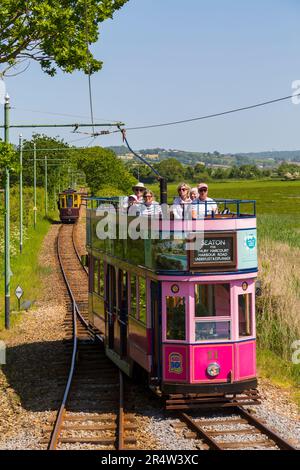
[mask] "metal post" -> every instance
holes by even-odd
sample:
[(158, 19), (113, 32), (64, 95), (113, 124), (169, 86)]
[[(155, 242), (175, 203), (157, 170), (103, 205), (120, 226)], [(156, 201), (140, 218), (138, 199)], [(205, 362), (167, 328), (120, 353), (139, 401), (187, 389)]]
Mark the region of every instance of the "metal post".
[[(4, 262), (5, 266), (5, 328), (8, 329), (10, 328), (10, 278), (11, 274), (10, 265), (10, 176), (9, 169), (10, 168), (6, 167), (5, 172), (5, 258)], [(5, 143), (9, 143), (9, 120), (10, 100), (8, 95), (5, 96), (4, 113), (4, 139)]]
[(45, 154), (45, 215), (47, 218), (48, 208), (48, 193), (47, 176), (47, 157)]
[(57, 206), (56, 205), (57, 196), (56, 193), (56, 185), (54, 185), (54, 210), (55, 210)]
[(33, 207), (34, 213), (34, 229), (36, 229), (37, 215), (36, 198), (36, 143), (32, 144), (34, 145), (34, 209)]
[(60, 166), (59, 168), (58, 172), (59, 170), (58, 179), (58, 191), (60, 194), (60, 179), (61, 175), (60, 170)]
[(20, 185), (19, 192), (19, 207), (20, 213), (19, 217), (20, 229), (20, 253), (22, 253), (23, 243), (23, 181), (22, 177), (23, 169), (23, 161), (22, 163), (23, 157), (23, 143), (22, 134), (20, 134), (19, 139), (20, 162), (20, 168), (19, 187)]

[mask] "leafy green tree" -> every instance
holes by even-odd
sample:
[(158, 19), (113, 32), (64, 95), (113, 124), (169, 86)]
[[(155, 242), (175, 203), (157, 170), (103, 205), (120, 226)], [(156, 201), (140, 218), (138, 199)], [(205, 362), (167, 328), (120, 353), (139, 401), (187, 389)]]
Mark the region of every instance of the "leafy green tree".
[(13, 173), (19, 171), (18, 156), (13, 146), (13, 145), (4, 142), (0, 140), (0, 186), (3, 187), (5, 183), (5, 171), (7, 167)]
[(6, 64), (4, 71), (22, 61), (28, 59), (36, 60), (41, 66), (42, 70), (52, 76), (56, 73), (56, 67), (69, 73), (79, 69), (87, 73), (92, 73), (101, 69), (102, 62), (94, 58), (92, 53), (88, 49), (88, 45), (96, 42), (99, 37), (98, 25), (108, 18), (112, 18), (114, 12), (122, 7), (128, 0), (5, 0), (1, 0), (0, 5), (0, 64)]
[(36, 146), (36, 150), (37, 160), (36, 164), (37, 176), (37, 186), (44, 186), (45, 180), (45, 156), (47, 156), (48, 170), (47, 180), (49, 193), (54, 187), (58, 188), (58, 179), (60, 175), (60, 185), (62, 189), (70, 185), (70, 175), (68, 170), (75, 171), (76, 167), (76, 162), (74, 158), (74, 150), (66, 143), (62, 140), (57, 138), (53, 138), (43, 134), (34, 134), (31, 140), (25, 140), (23, 146), (23, 182), (25, 186), (33, 186), (33, 155), (34, 143)]
[(107, 185), (114, 186), (123, 192), (128, 193), (136, 180), (126, 169), (121, 160), (117, 158), (116, 154), (111, 150), (99, 147), (92, 147), (94, 148), (83, 149), (82, 152), (76, 154), (75, 157), (77, 161), (77, 166), (85, 172), (86, 180), (92, 194), (95, 195), (103, 187)]
[(161, 175), (162, 176), (166, 178), (169, 182), (179, 181), (179, 180), (184, 178), (185, 172), (185, 170), (182, 164), (175, 158), (170, 158), (165, 160), (164, 160), (158, 164), (158, 170)]
[(231, 179), (239, 179), (241, 177), (241, 173), (239, 167), (235, 165), (234, 164), (230, 170), (228, 177)]

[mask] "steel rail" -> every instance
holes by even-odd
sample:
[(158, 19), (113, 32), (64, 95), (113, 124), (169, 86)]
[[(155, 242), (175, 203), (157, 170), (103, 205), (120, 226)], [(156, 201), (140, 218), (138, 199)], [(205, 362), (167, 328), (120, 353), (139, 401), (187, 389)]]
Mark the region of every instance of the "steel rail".
[[(253, 416), (242, 407), (237, 406), (231, 409), (238, 414), (247, 421), (248, 424), (253, 426), (257, 430), (270, 439), (270, 441), (274, 442), (280, 450), (299, 450), (269, 428), (257, 418)], [(201, 423), (196, 422), (194, 419), (187, 414), (183, 412), (179, 414), (180, 419), (185, 422), (190, 429), (194, 432), (213, 450), (226, 450), (226, 445), (224, 442), (220, 443), (216, 441), (210, 431), (206, 431), (201, 427)], [(250, 441), (246, 443), (251, 447), (251, 443), (255, 445), (255, 441)], [(218, 424), (217, 420), (216, 422), (212, 421), (210, 425)], [(234, 435), (234, 430), (228, 431), (228, 433), (232, 432)], [(237, 448), (239, 443), (237, 441)], [(234, 444), (234, 441), (231, 442)]]
[(120, 385), (119, 404), (118, 424), (117, 443), (117, 450), (124, 450), (124, 378), (123, 373), (120, 369), (119, 372), (119, 381)]
[[(76, 221), (73, 228), (72, 235), (72, 241), (74, 249), (75, 252), (81, 267), (83, 269), (87, 276), (89, 276), (89, 273), (88, 268), (82, 265), (81, 258), (78, 250), (76, 245), (75, 238), (75, 228), (77, 225), (78, 221)], [(78, 309), (78, 314), (81, 320), (84, 324), (86, 328), (90, 330), (90, 326), (87, 321), (83, 318)], [(102, 338), (99, 334), (95, 334), (95, 338), (99, 341), (103, 343), (103, 336)], [(80, 204), (83, 205), (87, 205), (85, 204)]]
[(278, 447), (282, 450), (299, 450), (294, 446), (292, 445), (287, 441), (279, 436), (276, 432), (269, 428), (260, 420), (252, 415), (248, 412), (242, 407), (237, 407), (237, 411), (251, 424), (264, 433), (273, 441), (275, 442)]
[(56, 420), (48, 450), (54, 450), (56, 449), (62, 424), (66, 409), (66, 405), (70, 390), (75, 368), (77, 351), (78, 347), (77, 328), (77, 310), (78, 310), (76, 302), (72, 292), (64, 270), (60, 253), (60, 234), (64, 225), (61, 225), (58, 235), (57, 242), (57, 253), (61, 269), (67, 289), (71, 299), (72, 303), (72, 312), (73, 320), (72, 318), (73, 328), (73, 344), (71, 364), (67, 382), (64, 393), (63, 398)]

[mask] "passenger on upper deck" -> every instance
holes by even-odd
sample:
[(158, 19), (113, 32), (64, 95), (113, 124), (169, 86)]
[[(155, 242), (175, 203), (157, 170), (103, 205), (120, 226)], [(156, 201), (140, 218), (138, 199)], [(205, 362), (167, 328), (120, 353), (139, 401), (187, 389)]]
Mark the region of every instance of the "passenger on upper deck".
[(216, 203), (213, 199), (208, 197), (208, 185), (205, 183), (199, 183), (198, 188), (199, 198), (195, 199), (192, 203), (195, 207), (192, 211), (192, 218), (204, 217), (204, 216), (208, 215), (217, 214), (218, 212), (218, 208)]
[(192, 202), (190, 198), (190, 188), (187, 184), (183, 183), (182, 183), (177, 186), (178, 197), (174, 198), (173, 205), (173, 211), (174, 219), (182, 219), (184, 215), (184, 206), (185, 204), (189, 204)]
[(145, 190), (143, 194), (144, 204), (141, 204), (141, 210), (140, 215), (145, 216), (145, 215), (149, 216), (160, 216), (162, 213), (161, 207), (159, 203), (155, 201), (154, 194), (153, 192), (149, 190)]
[[(143, 197), (143, 192), (144, 192), (146, 188), (144, 184), (145, 183), (139, 182), (137, 184), (132, 187), (133, 192), (137, 199), (137, 203), (142, 203), (144, 202)], [(125, 210), (128, 208), (129, 204), (129, 199), (131, 196), (124, 198), (122, 207), (124, 211)]]
[(139, 208), (138, 210), (139, 205), (137, 196), (135, 194), (131, 194), (133, 195), (128, 196), (128, 203), (127, 212), (129, 216), (132, 215), (134, 216), (138, 214), (136, 213), (139, 213)]
[(195, 187), (191, 189), (190, 192), (190, 197), (192, 203), (195, 199), (199, 198), (198, 197), (198, 189), (199, 188)]

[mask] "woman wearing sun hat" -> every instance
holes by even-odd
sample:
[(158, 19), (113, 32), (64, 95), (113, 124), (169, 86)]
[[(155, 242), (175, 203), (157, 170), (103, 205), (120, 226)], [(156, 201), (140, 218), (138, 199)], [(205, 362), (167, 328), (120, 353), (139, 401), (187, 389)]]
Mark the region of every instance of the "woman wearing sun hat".
[(145, 183), (139, 182), (133, 186), (132, 189), (137, 198), (137, 202), (139, 203), (143, 203), (143, 194), (146, 189), (146, 188), (144, 184)]
[(126, 197), (123, 199), (122, 208), (123, 211), (126, 211), (129, 205), (129, 197), (134, 196), (136, 197), (136, 203), (139, 204), (144, 203), (143, 194), (146, 189), (146, 188), (144, 184), (145, 183), (139, 182), (132, 187), (132, 192), (133, 190), (134, 194), (128, 197)]

